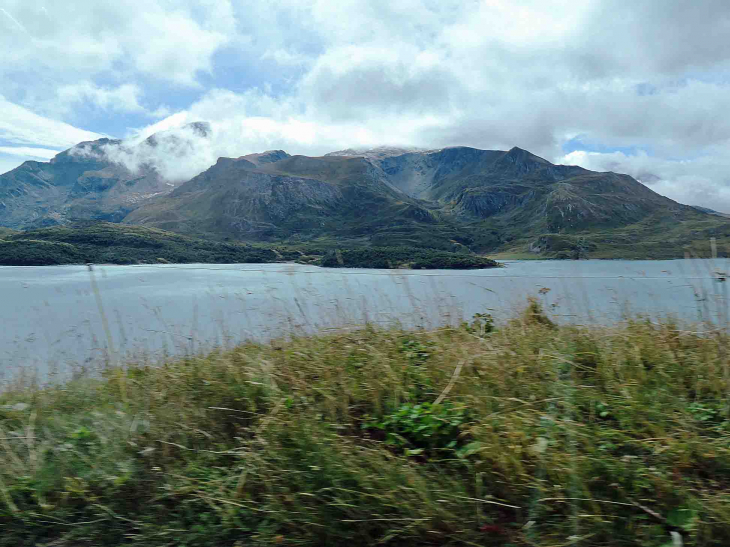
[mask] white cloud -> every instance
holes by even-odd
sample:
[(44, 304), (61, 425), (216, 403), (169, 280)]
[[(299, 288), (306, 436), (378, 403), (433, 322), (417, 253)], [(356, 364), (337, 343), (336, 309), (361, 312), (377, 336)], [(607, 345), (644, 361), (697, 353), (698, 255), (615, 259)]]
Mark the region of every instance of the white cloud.
[(98, 139), (104, 136), (100, 134), (77, 128), (68, 124), (38, 115), (23, 107), (8, 101), (0, 94), (0, 139), (9, 143), (24, 145), (36, 145), (41, 147), (68, 148), (79, 142)]
[(274, 48), (265, 51), (260, 57), (264, 60), (272, 60), (277, 64), (281, 66), (290, 66), (294, 67), (301, 66), (308, 64), (311, 60), (310, 56), (300, 53), (290, 51), (284, 48)]
[[(0, 15), (0, 47), (5, 54), (0, 69), (0, 94), (22, 96), (23, 105), (58, 103), (74, 110), (83, 102), (103, 111), (164, 117), (157, 123), (129, 132), (136, 143), (153, 133), (201, 119), (212, 123), (213, 135), (163, 169), (173, 177), (191, 176), (223, 156), (236, 156), (269, 148), (284, 148), (293, 153), (317, 154), (344, 147), (391, 144), (431, 147), (458, 145), (503, 149), (517, 145), (549, 158), (561, 158), (565, 141), (577, 135), (599, 147), (638, 147), (651, 151), (652, 156), (589, 156), (579, 159), (602, 168), (612, 162), (632, 175), (646, 168), (660, 179), (652, 187), (684, 201), (725, 199), (727, 146), (730, 136), (730, 72), (730, 50), (726, 46), (730, 17), (725, 0), (615, 2), (608, 0), (417, 0), (233, 2), (229, 0), (165, 0), (98, 2), (89, 0), (52, 4), (38, 0), (7, 0)], [(13, 135), (12, 143), (57, 146), (58, 138), (23, 121), (14, 131), (0, 115), (0, 131)], [(149, 105), (146, 98), (168, 92), (167, 106)], [(9, 75), (40, 75), (27, 86)], [(186, 104), (180, 108), (181, 86), (185, 87)]]
[[(211, 166), (220, 157), (236, 157), (275, 148), (284, 149), (293, 154), (319, 155), (335, 150), (350, 147), (376, 146), (385, 142), (404, 145), (416, 145), (421, 142), (419, 135), (447, 124), (449, 120), (431, 114), (404, 119), (398, 113), (384, 114), (367, 125), (361, 124), (359, 119), (311, 121), (295, 102), (277, 99), (255, 90), (240, 95), (226, 90), (215, 90), (207, 94), (185, 111), (179, 112), (129, 135), (122, 146), (110, 146), (105, 148), (109, 158), (135, 170), (144, 164), (154, 164), (165, 177), (177, 181), (189, 179)], [(211, 133), (205, 137), (183, 126), (197, 121), (207, 121), (211, 127)], [(149, 135), (165, 133), (160, 145), (153, 147), (139, 146)]]
[(59, 153), (59, 150), (31, 147), (14, 147), (0, 146), (0, 154), (5, 154), (13, 156), (18, 156), (25, 159), (26, 158), (40, 159), (47, 160), (52, 158)]
[[(484, 147), (522, 146), (553, 157), (569, 134), (587, 134), (597, 142), (616, 146), (649, 145), (665, 154), (696, 153), (730, 132), (730, 122), (718, 119), (715, 113), (729, 108), (730, 87), (723, 81), (709, 82), (696, 72), (683, 80), (657, 70), (664, 62), (649, 63), (639, 55), (619, 58), (630, 70), (611, 57), (610, 47), (598, 58), (593, 50), (597, 41), (588, 28), (622, 40), (646, 55), (657, 47), (644, 41), (642, 34), (610, 35), (613, 20), (605, 15), (600, 1), (576, 3), (559, 0), (515, 4), (507, 1), (461, 2), (410, 0), (402, 2), (331, 2), (291, 0), (272, 6), (249, 6), (238, 14), (239, 22), (262, 49), (264, 58), (306, 68), (290, 92), (273, 96), (257, 91), (223, 96), (221, 91), (210, 91), (185, 111), (208, 121), (264, 115), (279, 123), (288, 117), (318, 127), (318, 134), (339, 135), (338, 141), (347, 146), (353, 140), (397, 141), (428, 146), (463, 144)], [(647, 28), (653, 25), (651, 11), (627, 5), (614, 26), (625, 31), (624, 18), (640, 18), (636, 26)], [(657, 91), (641, 96), (636, 89), (648, 80)], [(605, 66), (599, 70), (589, 71), (592, 60), (601, 60)], [(216, 113), (217, 101), (227, 104)], [(656, 4), (656, 10), (672, 12)]]
[(193, 121), (189, 119), (189, 113), (184, 111), (170, 115), (155, 123), (137, 130), (133, 130), (125, 139), (130, 145), (136, 145), (153, 134), (177, 128)]
[(101, 87), (91, 82), (83, 82), (61, 86), (57, 91), (56, 102), (60, 104), (63, 109), (71, 110), (79, 104), (86, 103), (102, 110), (120, 112), (147, 113), (147, 110), (139, 103), (143, 92), (137, 84), (124, 84), (114, 88), (110, 87)]
[(235, 32), (235, 21), (230, 0), (162, 0), (99, 2), (92, 0), (78, 0), (72, 3), (51, 3), (41, 0), (6, 0), (4, 11), (7, 31), (0, 32), (0, 48), (4, 53), (0, 72), (22, 70), (29, 66), (40, 68), (58, 81), (84, 80), (99, 72), (113, 70), (118, 73), (138, 72), (157, 79), (170, 81), (186, 86), (197, 85), (197, 72), (211, 70), (211, 57), (219, 48), (227, 43)]
[(154, 118), (166, 118), (172, 114), (172, 109), (168, 106), (162, 105), (158, 107), (153, 111), (149, 112), (149, 115)]
[(135, 60), (137, 68), (143, 72), (154, 75), (162, 75), (176, 82), (186, 85), (196, 85), (197, 71), (211, 71), (211, 57), (216, 50), (227, 42), (226, 35), (215, 30), (202, 28), (184, 12), (161, 13), (157, 11), (144, 11), (139, 22), (151, 32), (144, 39), (144, 48), (136, 52)]

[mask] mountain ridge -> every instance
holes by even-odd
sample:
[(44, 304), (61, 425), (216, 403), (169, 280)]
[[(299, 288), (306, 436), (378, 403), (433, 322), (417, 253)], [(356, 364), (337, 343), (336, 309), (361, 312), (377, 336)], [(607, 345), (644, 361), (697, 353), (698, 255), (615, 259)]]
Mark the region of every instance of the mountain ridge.
[[(0, 224), (12, 228), (34, 228), (86, 218), (134, 224), (218, 240), (295, 243), (316, 241), (337, 242), (346, 246), (409, 246), (461, 252), (493, 253), (511, 250), (551, 256), (596, 254), (620, 240), (625, 252), (630, 243), (618, 235), (631, 232), (639, 243), (671, 233), (670, 254), (680, 257), (683, 246), (707, 236), (730, 237), (728, 219), (672, 201), (625, 174), (590, 171), (578, 166), (556, 165), (518, 146), (505, 151), (456, 146), (437, 149), (410, 149), (387, 146), (365, 149), (346, 149), (315, 157), (289, 154), (281, 149), (235, 157), (220, 157), (215, 164), (189, 180), (174, 184), (164, 180), (152, 165), (143, 165), (137, 175), (103, 155), (109, 146), (119, 146), (121, 141), (102, 139), (81, 144), (59, 154), (48, 163), (30, 162), (0, 177)], [(167, 146), (182, 154), (192, 146), (172, 133), (163, 132), (149, 137), (138, 146)], [(194, 124), (188, 129), (199, 138), (208, 138), (211, 129), (203, 124)], [(24, 203), (31, 213), (22, 217)], [(149, 190), (140, 196), (139, 186)]]
[[(314, 241), (330, 238), (349, 244), (375, 245), (394, 244), (425, 246), (447, 250), (465, 249), (476, 252), (497, 252), (518, 247), (530, 252), (557, 255), (566, 250), (570, 256), (598, 250), (612, 240), (609, 235), (654, 217), (656, 226), (667, 224), (699, 223), (704, 232), (718, 230), (722, 238), (730, 225), (697, 210), (660, 195), (628, 175), (593, 172), (577, 166), (556, 165), (519, 147), (504, 151), (457, 147), (418, 151), (381, 147), (372, 149), (338, 151), (319, 157), (282, 154), (273, 161), (253, 166), (244, 156), (236, 160), (220, 158), (216, 166), (180, 186), (170, 196), (181, 201), (173, 204), (166, 198), (155, 198), (128, 216), (125, 222), (189, 233), (203, 232), (210, 237), (229, 237), (233, 239)], [(681, 239), (689, 244), (695, 233), (681, 234), (670, 245), (674, 256), (681, 256)], [(657, 236), (652, 225), (635, 228), (638, 241), (646, 234)], [(600, 242), (582, 245), (577, 240), (598, 233)], [(235, 171), (223, 176), (220, 165), (235, 165)], [(212, 200), (221, 205), (203, 209), (203, 204)], [(663, 226), (667, 234), (675, 227)]]

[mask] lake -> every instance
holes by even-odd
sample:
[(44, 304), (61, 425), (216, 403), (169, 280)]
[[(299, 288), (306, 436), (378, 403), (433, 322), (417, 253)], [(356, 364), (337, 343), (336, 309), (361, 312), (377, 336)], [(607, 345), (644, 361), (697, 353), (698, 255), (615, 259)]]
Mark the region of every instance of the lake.
[(479, 312), (491, 313), (498, 322), (514, 316), (530, 296), (538, 296), (551, 316), (560, 322), (609, 324), (637, 314), (647, 314), (654, 318), (670, 315), (688, 323), (718, 319), (727, 309), (727, 283), (718, 282), (716, 271), (730, 272), (728, 259), (715, 260), (638, 261), (513, 261), (498, 269), (468, 271), (328, 269), (292, 264), (95, 266), (93, 276), (99, 291), (93, 291), (92, 275), (85, 266), (39, 267), (0, 267), (0, 382), (10, 382), (20, 374), (65, 378), (92, 369), (107, 358), (107, 347), (111, 339), (112, 360), (153, 360), (168, 354), (182, 354), (247, 340), (263, 341), (276, 337), (372, 323), (384, 325), (399, 324), (407, 328), (430, 328), (457, 323)]

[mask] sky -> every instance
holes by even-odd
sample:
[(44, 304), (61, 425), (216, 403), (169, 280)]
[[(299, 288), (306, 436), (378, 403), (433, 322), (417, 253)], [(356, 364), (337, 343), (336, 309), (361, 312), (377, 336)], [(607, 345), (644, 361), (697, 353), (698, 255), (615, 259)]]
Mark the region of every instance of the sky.
[(730, 212), (730, 4), (725, 0), (453, 0), (117, 0), (108, 3), (95, 0), (0, 0), (0, 173), (31, 159), (43, 161), (79, 142), (109, 136), (135, 142), (159, 130), (179, 131), (186, 122), (207, 121), (214, 130), (168, 173), (171, 178), (191, 178), (220, 158), (279, 148), (294, 154), (317, 155), (344, 148), (389, 145), (434, 148), (463, 145), (486, 149), (524, 148), (553, 162), (579, 165), (593, 170), (629, 173), (656, 191), (681, 202)]

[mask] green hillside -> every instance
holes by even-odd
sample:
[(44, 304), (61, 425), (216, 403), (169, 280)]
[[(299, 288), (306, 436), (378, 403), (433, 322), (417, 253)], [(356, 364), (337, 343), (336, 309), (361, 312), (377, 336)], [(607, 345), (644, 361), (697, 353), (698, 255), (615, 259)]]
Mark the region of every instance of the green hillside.
[(340, 245), (334, 244), (288, 246), (214, 241), (190, 237), (153, 228), (98, 222), (86, 222), (73, 227), (61, 226), (25, 232), (8, 231), (0, 243), (0, 265), (27, 266), (93, 263), (124, 264), (151, 263), (260, 263), (293, 262), (331, 267), (390, 268), (412, 268), (425, 269), (444, 268), (467, 269), (496, 267), (496, 263), (486, 258), (463, 252), (457, 253), (421, 248), (401, 247), (375, 247), (340, 251)]

